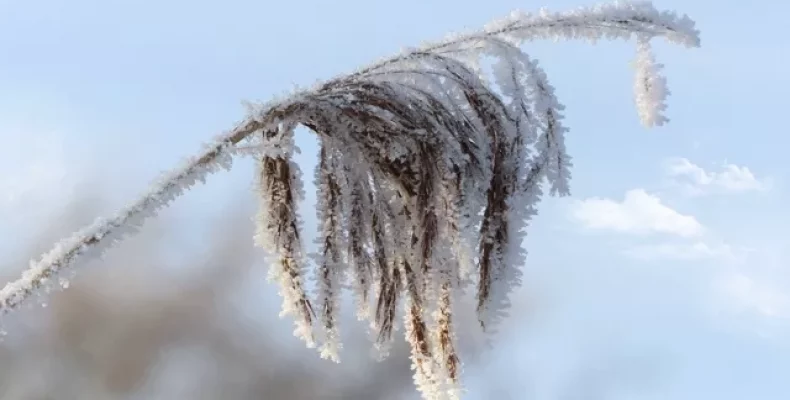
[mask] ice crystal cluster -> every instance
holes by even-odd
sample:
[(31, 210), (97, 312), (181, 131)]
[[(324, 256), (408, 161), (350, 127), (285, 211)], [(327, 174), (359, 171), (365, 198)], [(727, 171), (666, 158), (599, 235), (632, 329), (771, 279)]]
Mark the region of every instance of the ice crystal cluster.
[[(410, 346), (416, 385), (426, 398), (459, 397), (460, 364), (453, 327), (454, 307), (460, 294), (473, 290), (480, 328), (492, 332), (508, 305), (508, 293), (519, 284), (525, 252), (521, 245), (529, 222), (545, 189), (555, 195), (568, 195), (571, 161), (564, 144), (563, 109), (543, 69), (518, 46), (534, 39), (636, 39), (635, 101), (640, 118), (646, 126), (663, 125), (667, 90), (649, 43), (657, 35), (691, 48), (699, 45), (699, 35), (689, 17), (656, 10), (650, 3), (615, 3), (567, 12), (515, 13), (482, 29), (411, 49), (348, 74), (254, 107), (249, 118), (153, 185), (141, 198), (106, 221), (102, 219), (68, 237), (31, 265), (21, 278), (0, 290), (0, 309), (7, 312), (78, 259), (100, 253), (123, 238), (185, 190), (220, 168), (228, 168), (241, 148), (252, 150), (259, 163), (257, 182), (260, 204), (255, 242), (270, 254), (269, 278), (279, 284), (284, 314), (295, 319), (295, 334), (326, 357), (338, 361), (339, 347), (338, 314), (342, 289), (349, 288), (356, 298), (357, 316), (368, 321), (375, 335), (375, 345), (385, 351), (397, 324), (402, 324)], [(294, 150), (294, 129), (300, 126), (316, 133), (321, 147), (315, 177), (319, 229), (316, 254), (306, 254), (298, 206), (303, 194), (302, 173), (291, 157)], [(314, 279), (314, 294), (307, 283)]]

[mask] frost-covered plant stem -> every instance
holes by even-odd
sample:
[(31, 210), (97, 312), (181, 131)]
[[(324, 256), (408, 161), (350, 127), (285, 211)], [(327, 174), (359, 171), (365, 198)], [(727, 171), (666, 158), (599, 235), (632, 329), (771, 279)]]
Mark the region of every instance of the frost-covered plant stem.
[(134, 234), (146, 219), (155, 216), (158, 212), (199, 181), (204, 183), (207, 176), (222, 169), (231, 169), (234, 145), (261, 128), (261, 123), (250, 119), (239, 125), (231, 131), (216, 138), (214, 142), (205, 146), (201, 153), (184, 161), (182, 165), (174, 169), (157, 180), (143, 195), (108, 219), (98, 218), (91, 224), (56, 243), (51, 250), (41, 256), (39, 260), (31, 260), (29, 267), (18, 280), (6, 284), (0, 292), (0, 310), (4, 313), (16, 307), (64, 268), (69, 266), (81, 258), (88, 259), (99, 256), (110, 247), (130, 235)]
[[(385, 350), (394, 329), (402, 300), (404, 330), (411, 347), (416, 383), (427, 399), (458, 393), (460, 362), (454, 343), (452, 297), (476, 285), (478, 319), (482, 329), (493, 331), (508, 305), (508, 292), (520, 283), (525, 252), (521, 244), (547, 181), (551, 195), (568, 195), (571, 161), (564, 144), (563, 109), (543, 69), (518, 46), (534, 39), (638, 39), (634, 91), (639, 116), (646, 126), (663, 125), (668, 89), (649, 45), (656, 36), (690, 47), (699, 46), (699, 35), (689, 17), (656, 10), (648, 3), (616, 3), (566, 12), (515, 13), (480, 30), (409, 50), (351, 73), (255, 107), (247, 121), (215, 140), (207, 149), (158, 181), (140, 198), (108, 220), (99, 220), (58, 243), (52, 250), (32, 262), (19, 280), (7, 284), (0, 292), (0, 311), (12, 310), (65, 267), (90, 254), (97, 255), (139, 227), (142, 222), (209, 173), (229, 167), (233, 156), (243, 148), (259, 159), (258, 186), (261, 206), (255, 240), (271, 255), (270, 278), (280, 285), (284, 313), (296, 319), (296, 334), (310, 346), (320, 343), (323, 356), (338, 360), (337, 306), (343, 282), (348, 282), (357, 298), (358, 316), (368, 320), (376, 335), (376, 345)], [(303, 247), (298, 203), (303, 196), (301, 174), (293, 160), (293, 130), (301, 125), (320, 137), (321, 159), (316, 173), (319, 225), (318, 249), (310, 269)], [(312, 301), (305, 286), (311, 271), (318, 298)], [(491, 74), (485, 73), (481, 62), (493, 60)]]

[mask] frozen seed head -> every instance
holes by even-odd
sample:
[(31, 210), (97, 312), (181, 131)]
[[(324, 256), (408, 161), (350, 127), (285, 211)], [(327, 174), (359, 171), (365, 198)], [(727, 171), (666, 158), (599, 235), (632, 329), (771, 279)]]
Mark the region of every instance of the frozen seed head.
[[(101, 255), (107, 248), (135, 232), (141, 224), (209, 174), (232, 166), (233, 157), (241, 153), (258, 158), (256, 185), (259, 201), (254, 242), (269, 254), (269, 279), (279, 286), (283, 314), (294, 318), (294, 333), (310, 347), (318, 347), (323, 357), (340, 360), (339, 298), (347, 287), (356, 297), (357, 314), (370, 325), (375, 346), (385, 354), (400, 322), (410, 346), (415, 383), (426, 399), (460, 397), (461, 362), (457, 349), (454, 322), (456, 295), (474, 289), (479, 327), (493, 333), (509, 305), (509, 293), (520, 284), (526, 229), (546, 188), (551, 195), (568, 195), (572, 161), (565, 148), (564, 111), (544, 70), (518, 46), (535, 39), (637, 39), (634, 91), (638, 115), (647, 127), (664, 124), (668, 87), (649, 45), (656, 36), (691, 47), (699, 46), (699, 34), (690, 18), (656, 10), (650, 3), (615, 3), (565, 12), (513, 13), (474, 32), (455, 34), (441, 41), (409, 49), (348, 74), (301, 89), (261, 104), (247, 104), (249, 118), (154, 183), (146, 193), (110, 218), (99, 220), (59, 242), (26, 270), (21, 278), (0, 289), (0, 310), (5, 312), (18, 306), (49, 279), (82, 258)], [(304, 196), (302, 173), (292, 158), (296, 149), (293, 132), (298, 125), (309, 129), (320, 138), (320, 159), (314, 176), (319, 224), (316, 254), (304, 254), (299, 205)], [(490, 69), (483, 68), (482, 59), (493, 60)], [(67, 288), (70, 281), (60, 278), (59, 287)]]

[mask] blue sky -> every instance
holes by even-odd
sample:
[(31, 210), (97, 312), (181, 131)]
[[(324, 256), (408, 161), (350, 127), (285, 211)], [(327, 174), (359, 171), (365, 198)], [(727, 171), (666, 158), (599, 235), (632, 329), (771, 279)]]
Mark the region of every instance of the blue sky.
[[(790, 221), (784, 205), (788, 202), (784, 117), (790, 83), (784, 18), (790, 6), (778, 1), (676, 1), (654, 1), (655, 6), (690, 14), (702, 32), (702, 48), (692, 50), (660, 43), (655, 48), (670, 83), (669, 125), (649, 131), (640, 127), (632, 99), (634, 43), (530, 43), (524, 49), (541, 61), (567, 110), (568, 150), (574, 158), (571, 198), (545, 200), (526, 244), (530, 251), (523, 289), (517, 295), (509, 328), (489, 360), (510, 393), (538, 399), (786, 399), (790, 390), (790, 273), (785, 230)], [(530, 11), (544, 5), (560, 10), (592, 3), (575, 0), (555, 0), (549, 3), (516, 1), (403, 0), (395, 2), (301, 0), (285, 2), (239, 0), (191, 1), (0, 0), (0, 210), (2, 243), (0, 254), (12, 254), (44, 224), (50, 213), (82, 189), (100, 182), (112, 191), (112, 204), (121, 205), (160, 173), (244, 116), (241, 100), (264, 100), (289, 89), (333, 76), (423, 40), (439, 38), (450, 31), (477, 27), (518, 7)], [(243, 161), (233, 173), (217, 175), (177, 205), (182, 213), (210, 214), (249, 189), (252, 169)], [(302, 143), (306, 176), (310, 176), (314, 144)], [(474, 395), (474, 373), (469, 382)]]

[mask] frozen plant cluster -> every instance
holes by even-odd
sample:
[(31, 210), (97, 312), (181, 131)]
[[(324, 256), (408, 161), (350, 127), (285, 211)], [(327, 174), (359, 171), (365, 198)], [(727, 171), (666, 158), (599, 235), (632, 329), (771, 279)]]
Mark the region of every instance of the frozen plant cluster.
[[(563, 109), (544, 70), (518, 46), (535, 39), (636, 39), (637, 51), (634, 89), (639, 116), (646, 126), (663, 125), (667, 88), (650, 48), (651, 39), (659, 36), (688, 47), (699, 46), (699, 35), (689, 17), (656, 10), (650, 3), (615, 3), (565, 12), (514, 13), (475, 32), (454, 35), (442, 41), (406, 51), (356, 71), (253, 107), (247, 120), (220, 137), (203, 152), (163, 178), (138, 200), (108, 220), (101, 220), (63, 240), (28, 269), (21, 278), (0, 290), (0, 309), (7, 312), (62, 269), (90, 253), (96, 255), (125, 236), (184, 191), (219, 168), (228, 168), (238, 149), (256, 149), (260, 205), (255, 242), (270, 254), (269, 278), (279, 284), (284, 314), (295, 319), (295, 334), (327, 358), (339, 360), (338, 314), (342, 289), (349, 288), (356, 297), (356, 315), (368, 322), (375, 335), (375, 345), (385, 354), (397, 325), (401, 323), (410, 346), (416, 385), (425, 398), (459, 398), (461, 366), (453, 326), (454, 307), (460, 294), (473, 289), (480, 328), (492, 332), (506, 312), (509, 292), (519, 284), (525, 253), (521, 243), (546, 185), (550, 194), (568, 195), (571, 161), (564, 144)], [(304, 194), (300, 167), (292, 161), (294, 128), (304, 126), (316, 134), (320, 143), (320, 158), (315, 174), (319, 228), (316, 254), (305, 254), (298, 205)], [(315, 293), (308, 293), (307, 279), (315, 279)]]

